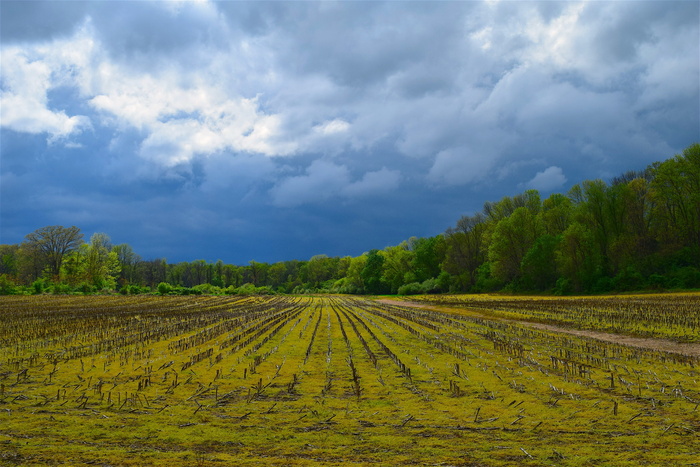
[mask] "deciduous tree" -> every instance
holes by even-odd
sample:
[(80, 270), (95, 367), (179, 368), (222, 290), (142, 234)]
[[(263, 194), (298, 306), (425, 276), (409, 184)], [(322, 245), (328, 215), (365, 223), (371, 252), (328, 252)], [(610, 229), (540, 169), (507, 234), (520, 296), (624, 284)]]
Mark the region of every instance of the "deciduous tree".
[(519, 207), (511, 215), (498, 222), (492, 236), (488, 254), (492, 275), (497, 279), (504, 282), (510, 282), (516, 280), (520, 275), (520, 269), (523, 259), (538, 237), (539, 232), (537, 218), (527, 207)]
[(372, 249), (367, 255), (366, 263), (361, 273), (361, 276), (365, 290), (371, 294), (377, 294), (384, 293), (387, 288), (383, 279), (383, 272), (384, 258), (377, 249)]
[(25, 237), (25, 241), (28, 245), (27, 251), (31, 251), (40, 254), (48, 267), (48, 272), (55, 277), (59, 276), (64, 257), (71, 252), (76, 250), (83, 242), (83, 235), (78, 227), (74, 226), (67, 228), (59, 225), (43, 227), (29, 234)]

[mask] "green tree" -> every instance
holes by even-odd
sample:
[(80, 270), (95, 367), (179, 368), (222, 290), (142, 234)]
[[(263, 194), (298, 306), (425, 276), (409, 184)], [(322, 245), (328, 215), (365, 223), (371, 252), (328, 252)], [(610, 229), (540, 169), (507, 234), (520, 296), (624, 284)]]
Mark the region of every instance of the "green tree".
[(374, 294), (379, 294), (387, 292), (387, 287), (383, 279), (383, 272), (384, 258), (377, 249), (372, 249), (367, 255), (366, 263), (360, 275), (362, 279), (363, 285), (367, 293)]
[(523, 197), (512, 197), (506, 196), (497, 202), (492, 202), (488, 201), (484, 203), (483, 212), (487, 219), (495, 224), (501, 220), (510, 216), (514, 211), (520, 207), (524, 207), (525, 203)]
[(278, 288), (284, 284), (288, 277), (288, 273), (286, 265), (282, 262), (278, 262), (271, 265), (268, 271), (268, 283), (271, 287)]
[(211, 279), (211, 270), (208, 265), (206, 261), (201, 259), (190, 262), (188, 270), (189, 270), (189, 282), (185, 287), (192, 287), (196, 285), (202, 284), (209, 283)]
[(390, 289), (391, 293), (396, 293), (401, 286), (407, 283), (415, 282), (415, 275), (413, 272), (412, 264), (415, 256), (413, 252), (409, 250), (408, 243), (405, 241), (398, 245), (385, 248), (381, 253), (384, 258), (383, 273), (384, 281)]
[(0, 274), (0, 295), (10, 295), (16, 293), (16, 288), (14, 283), (11, 279), (8, 274)]
[(600, 263), (600, 253), (596, 246), (594, 235), (587, 227), (580, 223), (574, 221), (562, 235), (562, 239), (556, 252), (556, 263), (563, 276), (571, 285), (574, 292), (590, 291), (599, 277)]
[(67, 228), (57, 225), (51, 226), (43, 227), (25, 236), (25, 242), (27, 245), (26, 251), (33, 255), (40, 255), (40, 261), (44, 261), (48, 268), (48, 272), (55, 277), (59, 277), (62, 263), (65, 256), (78, 248), (83, 242), (83, 235), (78, 228), (74, 226)]
[(695, 265), (700, 264), (700, 144), (696, 143), (685, 149), (682, 155), (677, 155), (663, 162), (652, 165), (650, 169), (653, 177), (650, 196), (654, 203), (654, 230), (657, 238), (670, 252), (686, 249), (691, 256)]
[(335, 278), (339, 259), (337, 258), (330, 258), (324, 254), (320, 254), (312, 257), (306, 264), (306, 276), (305, 280), (311, 287), (316, 288), (325, 282)]
[(248, 266), (244, 268), (243, 273), (243, 282), (252, 284), (256, 287), (259, 287), (265, 285), (266, 278), (269, 265), (268, 263), (263, 263), (251, 260)]
[(539, 231), (537, 217), (528, 207), (519, 207), (509, 216), (499, 221), (492, 235), (488, 253), (492, 276), (502, 282), (512, 282), (517, 280), (521, 273), (520, 269), (523, 259), (538, 237)]
[(624, 215), (625, 217), (624, 185), (617, 185), (609, 186), (601, 180), (594, 180), (582, 182), (583, 202), (580, 206), (581, 212), (578, 220), (586, 224), (594, 237), (601, 255), (601, 274), (607, 276), (614, 275), (619, 267), (620, 261), (614, 246), (625, 230)]
[(62, 265), (60, 277), (62, 281), (73, 287), (74, 287), (86, 280), (87, 256), (88, 245), (83, 244), (76, 250), (72, 252), (65, 257)]
[(136, 275), (139, 279), (141, 284), (154, 289), (158, 283), (166, 281), (168, 265), (166, 259), (160, 259), (144, 260), (137, 262), (135, 269), (136, 269)]
[(0, 274), (7, 274), (12, 276), (16, 276), (18, 272), (18, 257), (19, 245), (0, 245)]
[(553, 236), (559, 235), (567, 229), (571, 221), (573, 210), (571, 199), (563, 194), (556, 193), (551, 195), (542, 204), (542, 209), (539, 215), (542, 228), (544, 233)]
[(121, 268), (120, 276), (125, 284), (129, 284), (134, 283), (136, 276), (136, 265), (141, 259), (139, 255), (135, 253), (133, 249), (130, 245), (124, 243), (113, 246), (113, 250), (117, 255)]
[(445, 234), (446, 251), (442, 267), (448, 273), (456, 277), (460, 290), (467, 291), (476, 283), (477, 269), (486, 261), (487, 249), (484, 243), (484, 234), (486, 226), (486, 218), (482, 213), (478, 213), (473, 216), (464, 216), (459, 219), (455, 228), (448, 229)]
[(224, 269), (225, 265), (223, 261), (219, 259), (211, 268), (212, 272), (212, 276), (210, 280), (210, 283), (215, 286), (221, 288), (225, 287), (224, 282)]
[(362, 274), (367, 263), (368, 255), (365, 254), (360, 256), (352, 258), (346, 276), (346, 283), (347, 291), (351, 293), (363, 293), (365, 289)]
[(116, 283), (121, 267), (117, 251), (113, 250), (109, 236), (104, 233), (96, 233), (91, 236), (90, 242), (81, 246), (66, 257), (61, 272), (61, 276), (64, 281), (73, 286), (83, 283), (100, 290), (104, 289), (112, 290), (116, 287)]
[(42, 277), (46, 267), (45, 255), (40, 249), (37, 243), (25, 241), (18, 247), (16, 259), (17, 275), (20, 283), (25, 284), (29, 284)]
[(234, 288), (239, 287), (242, 283), (242, 272), (240, 267), (233, 265), (227, 264), (222, 267), (222, 274), (223, 286), (226, 287), (233, 286)]
[(610, 257), (611, 271), (617, 273), (623, 272), (628, 273), (630, 268), (637, 270), (645, 270), (650, 268), (651, 257), (655, 252), (656, 246), (650, 231), (650, 225), (652, 204), (649, 195), (649, 183), (643, 175), (633, 179), (637, 172), (628, 172), (622, 177), (616, 178), (613, 183), (618, 197), (617, 202), (621, 205), (622, 217), (618, 220), (623, 227), (616, 231), (616, 235), (610, 245), (609, 253)]
[(116, 285), (116, 280), (121, 269), (117, 252), (113, 251), (110, 237), (104, 233), (95, 233), (91, 237), (86, 256), (86, 281), (95, 286), (98, 290), (105, 289), (114, 289)]
[(428, 279), (435, 278), (441, 273), (441, 265), (445, 257), (446, 247), (445, 239), (441, 234), (434, 237), (420, 238), (413, 237), (409, 241), (409, 245), (414, 255), (412, 263), (414, 273), (417, 281), (422, 282)]
[(521, 265), (522, 278), (521, 281), (521, 288), (528, 290), (536, 290), (545, 291), (554, 287), (559, 276), (556, 265), (556, 252), (562, 236), (543, 235), (536, 239), (534, 244), (527, 252), (523, 258)]

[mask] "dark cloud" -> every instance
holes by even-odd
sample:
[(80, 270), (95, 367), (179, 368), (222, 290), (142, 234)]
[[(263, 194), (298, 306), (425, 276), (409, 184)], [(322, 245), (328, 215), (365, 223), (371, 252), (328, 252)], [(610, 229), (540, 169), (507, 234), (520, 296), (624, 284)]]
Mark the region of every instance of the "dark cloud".
[(110, 2), (92, 2), (89, 15), (97, 36), (108, 52), (113, 58), (133, 67), (148, 69), (170, 66), (173, 62), (190, 67), (205, 66), (215, 51), (229, 49), (235, 40), (213, 6), (191, 2), (130, 2), (114, 1)]
[[(463, 12), (470, 7), (468, 3), (432, 3), (414, 2), (409, 9), (400, 3), (388, 2), (307, 2), (299, 4), (274, 3), (264, 3), (260, 9), (267, 18), (266, 27), (257, 29), (267, 43), (274, 43), (279, 67), (292, 74), (322, 74), (339, 86), (353, 88), (354, 92), (372, 85), (380, 85), (395, 74), (400, 74), (413, 64), (430, 65), (432, 61), (442, 62), (461, 38)], [(241, 7), (236, 3), (225, 3), (221, 5), (237, 25), (240, 16), (258, 18), (261, 14), (252, 15), (248, 6)]]
[(172, 261), (200, 258), (236, 262), (306, 259), (315, 254), (353, 255), (399, 242), (413, 235), (434, 235), (489, 201), (533, 187), (544, 192), (562, 190), (585, 178), (608, 178), (669, 156), (700, 139), (700, 43), (698, 2), (66, 2), (2, 1), (1, 7), (2, 166), (0, 242), (16, 243), (35, 228), (52, 224), (78, 225), (88, 234), (107, 231), (115, 243), (128, 242), (144, 257), (166, 257)]

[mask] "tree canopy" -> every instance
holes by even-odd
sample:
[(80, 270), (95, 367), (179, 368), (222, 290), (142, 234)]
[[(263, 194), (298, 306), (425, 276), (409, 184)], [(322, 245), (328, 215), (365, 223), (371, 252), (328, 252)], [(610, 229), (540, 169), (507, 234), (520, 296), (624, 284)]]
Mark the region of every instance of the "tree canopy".
[(47, 226), (28, 234), (21, 245), (0, 245), (0, 293), (31, 292), (90, 292), (99, 291), (181, 293), (297, 293), (314, 292), (382, 294), (387, 293), (481, 292), (501, 290), (526, 292), (583, 293), (652, 289), (700, 288), (700, 144), (693, 144), (677, 155), (639, 171), (629, 171), (608, 181), (589, 179), (571, 187), (567, 193), (555, 193), (543, 200), (535, 189), (484, 204), (483, 211), (464, 216), (442, 234), (423, 238), (413, 237), (395, 246), (372, 250), (357, 257), (314, 256), (308, 260), (285, 261), (271, 264), (254, 261), (241, 266), (201, 260), (170, 264), (163, 258), (144, 260), (127, 244), (112, 245), (109, 235), (96, 232), (86, 244), (78, 227)]

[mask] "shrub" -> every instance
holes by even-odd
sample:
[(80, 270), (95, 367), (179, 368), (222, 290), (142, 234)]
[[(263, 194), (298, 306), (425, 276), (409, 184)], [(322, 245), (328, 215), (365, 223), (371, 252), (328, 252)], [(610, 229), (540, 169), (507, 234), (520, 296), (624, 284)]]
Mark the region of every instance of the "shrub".
[[(592, 287), (590, 291), (594, 293), (605, 293), (609, 292), (613, 290), (627, 290), (625, 289), (619, 289), (614, 279), (604, 276), (597, 279)], [(623, 285), (624, 281), (620, 275), (620, 285)]]
[(496, 278), (491, 275), (491, 265), (488, 261), (477, 268), (477, 271), (475, 283), (472, 289), (472, 292), (477, 293), (490, 292), (498, 290), (500, 286), (502, 286), (501, 282)]
[(645, 285), (643, 276), (635, 269), (631, 267), (628, 267), (615, 276), (612, 281), (615, 290), (626, 291), (638, 290), (643, 289)]
[[(254, 284), (247, 283), (235, 289), (233, 293), (241, 295), (271, 295), (275, 293), (271, 287), (269, 286), (255, 287)], [(302, 292), (297, 292), (296, 287), (294, 293), (304, 293)], [(227, 288), (227, 293), (229, 293), (228, 290)]]
[(165, 295), (169, 294), (172, 290), (172, 286), (168, 283), (166, 282), (162, 282), (158, 284), (157, 289), (159, 294), (161, 295)]
[(435, 278), (429, 278), (431, 279), (426, 279), (421, 285), (421, 289), (424, 294), (426, 294), (435, 293), (440, 291), (439, 287), (438, 282)]
[(17, 293), (17, 289), (16, 289), (14, 284), (7, 274), (2, 274), (0, 277), (0, 295), (9, 295)]
[(570, 280), (562, 277), (560, 277), (556, 282), (553, 292), (556, 295), (567, 295), (572, 293), (573, 289), (572, 284)]
[(85, 295), (92, 294), (95, 290), (95, 288), (91, 285), (87, 283), (84, 282), (80, 284), (75, 288), (76, 291)]
[(414, 295), (422, 293), (421, 283), (417, 282), (407, 284), (403, 285), (398, 288), (398, 295)]
[(647, 284), (649, 288), (657, 290), (663, 290), (666, 286), (667, 280), (665, 276), (658, 274), (651, 274), (647, 280)]
[(60, 295), (61, 294), (70, 294), (72, 290), (72, 289), (68, 284), (62, 283), (58, 283), (53, 285), (52, 292), (54, 294)]
[(328, 291), (331, 293), (344, 294), (359, 294), (363, 293), (363, 290), (354, 285), (347, 280), (347, 278), (342, 278), (335, 281), (332, 285)]
[(131, 284), (125, 286), (120, 289), (120, 293), (125, 294), (131, 295), (146, 294), (151, 292), (150, 287), (146, 286), (142, 287), (136, 284)]
[(196, 290), (203, 294), (211, 294), (218, 295), (224, 293), (224, 291), (221, 287), (213, 285), (208, 283), (200, 284), (191, 288)]
[(255, 286), (251, 283), (246, 283), (236, 289), (235, 288), (235, 293), (241, 295), (251, 295), (255, 294)]
[(671, 288), (683, 289), (696, 288), (700, 287), (700, 270), (691, 266), (687, 266), (672, 271), (669, 275), (669, 284)]
[(441, 292), (445, 292), (449, 291), (453, 282), (452, 276), (448, 272), (442, 271), (437, 278), (437, 283), (438, 287)]
[(35, 294), (42, 294), (46, 286), (45, 281), (42, 279), (38, 279), (32, 283), (32, 287), (34, 295)]

